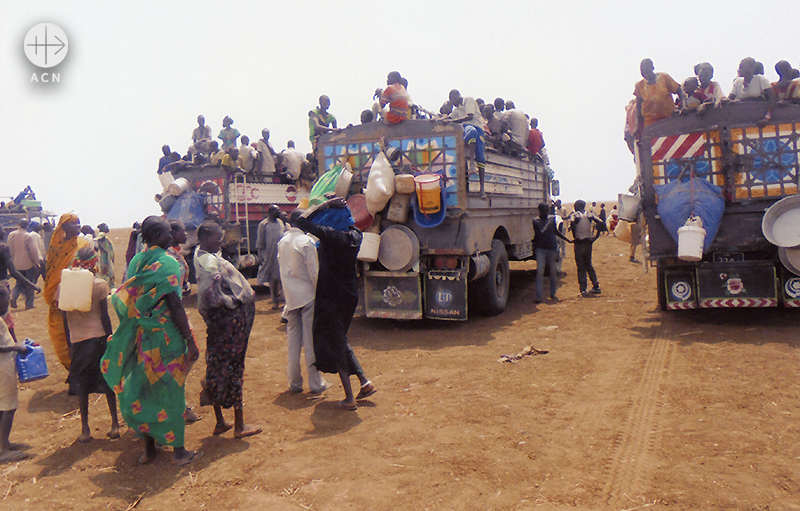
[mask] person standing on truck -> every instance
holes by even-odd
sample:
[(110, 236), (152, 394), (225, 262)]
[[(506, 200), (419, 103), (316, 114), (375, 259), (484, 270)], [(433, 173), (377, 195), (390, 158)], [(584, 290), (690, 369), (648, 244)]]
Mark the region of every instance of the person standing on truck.
[(326, 95), (319, 96), (319, 106), (313, 110), (309, 111), (309, 122), (310, 140), (312, 144), (313, 151), (316, 157), (316, 142), (318, 137), (322, 134), (332, 132), (337, 130), (337, 122), (335, 117), (327, 111), (331, 103), (330, 98)]
[[(586, 202), (578, 199), (574, 204), (574, 210), (568, 218), (573, 235), (574, 252), (577, 270), (577, 275), (581, 296), (585, 297), (591, 294), (600, 295), (601, 291), (595, 270), (592, 265), (592, 245), (599, 235), (592, 236), (592, 222), (599, 226), (603, 223), (594, 213), (585, 211)], [(587, 292), (587, 273), (593, 285), (591, 292)]]
[(223, 130), (220, 131), (218, 138), (222, 140), (221, 151), (227, 151), (232, 148), (236, 148), (236, 142), (240, 135), (239, 131), (232, 127), (234, 120), (227, 115), (223, 120)]
[(258, 161), (256, 165), (257, 172), (263, 175), (275, 176), (275, 152), (270, 143), (269, 142), (270, 133), (269, 129), (265, 128), (262, 131), (262, 138), (257, 141), (256, 147), (258, 154)]
[(669, 75), (665, 73), (655, 73), (652, 59), (646, 58), (640, 62), (640, 69), (643, 80), (637, 82), (634, 92), (637, 102), (637, 110), (640, 120), (638, 124), (640, 130), (662, 119), (669, 117), (678, 110), (672, 96), (677, 94), (680, 99), (680, 105), (685, 105), (685, 97), (681, 86)]
[(484, 127), (484, 120), (481, 114), (477, 103), (473, 97), (462, 97), (460, 93), (457, 89), (452, 89), (449, 94), (449, 100), (454, 108), (450, 116), (450, 120), (461, 124), (464, 131), (463, 137), (466, 144), (474, 144), (475, 162), (480, 178), (480, 190), (481, 198), (486, 198), (484, 187), (485, 159)]
[(543, 290), (543, 280), (546, 266), (550, 277), (549, 295), (552, 300), (556, 299), (558, 272), (556, 264), (559, 256), (559, 247), (558, 238), (568, 241), (566, 237), (558, 231), (556, 224), (556, 217), (550, 214), (550, 209), (546, 202), (541, 202), (538, 206), (539, 217), (532, 220), (534, 231), (534, 238), (533, 243), (537, 266), (536, 273), (536, 293), (535, 304), (544, 301)]

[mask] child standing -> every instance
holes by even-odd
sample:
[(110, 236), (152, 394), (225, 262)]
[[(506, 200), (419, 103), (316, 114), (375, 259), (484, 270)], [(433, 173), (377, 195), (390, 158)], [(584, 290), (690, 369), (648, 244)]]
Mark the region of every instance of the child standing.
[[(91, 310), (87, 312), (75, 311), (64, 312), (64, 323), (71, 360), (67, 382), (69, 386), (68, 395), (78, 395), (82, 429), (81, 433), (77, 440), (84, 444), (92, 439), (88, 419), (88, 401), (90, 393), (101, 393), (106, 395), (111, 419), (111, 429), (106, 435), (113, 440), (120, 437), (115, 395), (101, 374), (100, 364), (107, 347), (107, 338), (113, 333), (107, 303), (109, 287), (105, 280), (95, 277), (92, 289), (92, 303)], [(91, 244), (78, 250), (72, 266), (86, 269), (95, 274), (99, 255)]]
[[(18, 406), (18, 392), (16, 372), (14, 357), (16, 353), (25, 353), (27, 348), (16, 344), (5, 322), (0, 318), (0, 464), (20, 460), (26, 458), (26, 454), (18, 450), (19, 446), (11, 444), (9, 440), (10, 433), (13, 423), (14, 415)], [(8, 311), (10, 303), (10, 292), (7, 287), (0, 285), (0, 316), (5, 315)]]

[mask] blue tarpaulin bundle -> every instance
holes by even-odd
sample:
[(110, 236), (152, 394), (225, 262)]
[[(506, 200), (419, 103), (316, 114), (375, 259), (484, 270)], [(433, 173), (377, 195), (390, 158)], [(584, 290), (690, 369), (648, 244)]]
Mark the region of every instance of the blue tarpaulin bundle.
[(704, 179), (694, 177), (683, 182), (677, 179), (665, 185), (655, 186), (658, 197), (658, 211), (662, 223), (676, 242), (678, 241), (678, 229), (684, 225), (689, 217), (693, 215), (701, 218), (706, 232), (704, 244), (704, 253), (710, 248), (719, 227), (725, 206), (725, 202), (721, 188)]
[(177, 197), (167, 215), (167, 219), (176, 219), (182, 221), (187, 229), (196, 229), (205, 219), (205, 215), (203, 205), (199, 195), (191, 189)]

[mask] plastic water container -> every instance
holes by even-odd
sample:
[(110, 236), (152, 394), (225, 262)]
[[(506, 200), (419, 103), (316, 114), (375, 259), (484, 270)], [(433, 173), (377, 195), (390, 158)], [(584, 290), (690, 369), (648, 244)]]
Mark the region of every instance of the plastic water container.
[(185, 192), (189, 189), (189, 182), (184, 178), (178, 178), (168, 185), (168, 189), (171, 194), (175, 196), (179, 196)]
[(16, 365), (19, 381), (25, 383), (38, 380), (43, 379), (49, 376), (44, 350), (41, 346), (30, 339), (25, 339), (24, 344), (27, 349), (25, 354), (17, 354), (16, 361)]
[(92, 291), (94, 280), (94, 275), (89, 270), (73, 268), (62, 270), (58, 304), (61, 311), (78, 311), (87, 312), (91, 310), (92, 302)]
[(175, 180), (171, 172), (164, 172), (166, 173), (159, 174), (158, 177), (163, 190), (167, 190), (170, 184)]
[(413, 176), (409, 174), (400, 174), (395, 176), (395, 192), (402, 194), (409, 194), (414, 193), (415, 189), (415, 181)]
[(395, 194), (390, 201), (386, 218), (392, 222), (401, 223), (405, 223), (407, 219), (411, 195), (410, 193), (395, 193)]
[(381, 236), (382, 235), (368, 232), (363, 232), (362, 242), (357, 257), (358, 260), (366, 262), (375, 262), (378, 260), (378, 256), (380, 245)]
[(425, 174), (414, 177), (419, 208), (421, 212), (427, 214), (436, 213), (441, 210), (441, 185), (440, 187), (441, 176), (433, 174)]
[(702, 221), (700, 218), (690, 217), (684, 226), (678, 229), (678, 258), (682, 260), (694, 262), (702, 260), (703, 254), (703, 249), (706, 232), (702, 225)]

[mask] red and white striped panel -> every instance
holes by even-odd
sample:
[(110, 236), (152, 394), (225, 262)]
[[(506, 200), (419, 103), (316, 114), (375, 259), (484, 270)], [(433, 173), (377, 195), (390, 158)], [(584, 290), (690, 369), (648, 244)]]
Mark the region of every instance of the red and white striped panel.
[(789, 299), (784, 301), (784, 306), (788, 308), (800, 308), (800, 299)]
[(655, 138), (651, 140), (651, 149), (652, 161), (657, 161), (684, 158), (691, 158), (702, 154), (706, 143), (706, 132), (698, 132), (687, 134), (677, 135)]
[(697, 308), (696, 302), (692, 301), (685, 302), (676, 302), (667, 304), (667, 310), (688, 310)]
[(769, 298), (728, 298), (724, 299), (703, 299), (699, 300), (699, 308), (732, 308), (755, 307), (777, 307), (778, 303), (777, 299)]

